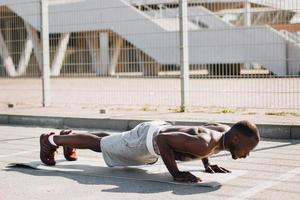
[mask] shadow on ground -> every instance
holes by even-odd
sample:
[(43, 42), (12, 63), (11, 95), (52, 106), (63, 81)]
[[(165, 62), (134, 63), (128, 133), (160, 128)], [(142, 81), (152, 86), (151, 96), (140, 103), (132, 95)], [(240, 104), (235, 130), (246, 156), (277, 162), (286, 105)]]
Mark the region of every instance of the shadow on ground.
[[(107, 189), (102, 189), (102, 192), (129, 193), (155, 193), (166, 192), (170, 191), (174, 194), (179, 195), (189, 195), (194, 194), (207, 193), (219, 190), (222, 186), (214, 187), (207, 187), (192, 185), (178, 185), (145, 180), (136, 180), (127, 178), (117, 177), (107, 177), (93, 173), (89, 173), (87, 172), (103, 171), (107, 171), (107, 168), (103, 167), (99, 167), (84, 165), (77, 165), (79, 168), (84, 169), (82, 172), (66, 172), (54, 171), (40, 170), (34, 169), (29, 167), (9, 166), (4, 170), (8, 172), (16, 172), (33, 176), (46, 177), (62, 177), (73, 180), (80, 184), (89, 185), (102, 185), (117, 186)], [(147, 171), (142, 169), (125, 169), (124, 170), (120, 169), (116, 169), (110, 172), (118, 174), (126, 172), (130, 173), (130, 171), (134, 170), (134, 173), (141, 174), (147, 174)], [(160, 174), (153, 174), (152, 180), (160, 176), (164, 176), (168, 173), (162, 173)], [(63, 167), (67, 167), (66, 165)]]

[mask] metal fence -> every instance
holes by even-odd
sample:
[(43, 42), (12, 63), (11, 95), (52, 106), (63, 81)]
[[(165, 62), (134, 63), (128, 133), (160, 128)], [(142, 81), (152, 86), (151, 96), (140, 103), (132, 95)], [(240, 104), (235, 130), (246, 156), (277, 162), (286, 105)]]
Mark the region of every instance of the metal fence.
[(36, 105), (40, 104), (63, 105), (71, 104), (82, 105), (143, 106), (147, 105), (168, 106), (260, 108), (300, 109), (300, 0), (192, 0), (188, 1), (164, 0), (109, 0), (10, 0), (0, 2), (0, 103), (4, 104), (9, 102)]

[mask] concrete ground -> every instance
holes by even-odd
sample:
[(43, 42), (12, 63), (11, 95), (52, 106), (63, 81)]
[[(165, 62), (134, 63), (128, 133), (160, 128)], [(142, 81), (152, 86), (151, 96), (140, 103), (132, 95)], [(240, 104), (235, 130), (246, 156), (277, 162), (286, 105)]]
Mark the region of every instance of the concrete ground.
[[(300, 199), (300, 140), (263, 140), (251, 154), (249, 158), (236, 161), (232, 160), (226, 153), (221, 154), (211, 159), (211, 163), (216, 163), (226, 168), (233, 170), (248, 170), (247, 174), (230, 181), (218, 188), (209, 188), (166, 184), (143, 181), (137, 181), (114, 178), (101, 178), (86, 174), (85, 175), (66, 172), (49, 172), (41, 170), (24, 169), (16, 168), (8, 168), (9, 164), (15, 162), (30, 162), (39, 158), (39, 147), (38, 140), (40, 133), (52, 130), (48, 128), (13, 126), (14, 125), (0, 125), (0, 144), (1, 148), (0, 157), (0, 199), (6, 200), (31, 199), (109, 199), (131, 199), (181, 199), (223, 199), (270, 199), (274, 200), (279, 199)], [(102, 162), (97, 153), (85, 150), (78, 151), (81, 158), (96, 160)], [(198, 165), (202, 167), (201, 161), (185, 163), (183, 165)]]
[[(75, 77), (68, 78), (51, 78), (51, 95), (53, 104), (65, 106), (72, 104), (88, 106), (107, 105), (145, 106), (149, 105), (180, 106), (180, 79), (168, 78), (78, 78)], [(190, 79), (190, 106), (212, 107), (257, 108), (267, 108), (276, 109), (280, 108), (289, 109), (298, 109), (300, 106), (300, 78), (268, 78), (224, 79), (220, 78), (218, 79)], [(41, 79), (33, 78), (27, 78), (23, 79), (0, 79), (0, 103), (17, 103), (33, 105), (41, 104), (42, 98), (42, 84)]]

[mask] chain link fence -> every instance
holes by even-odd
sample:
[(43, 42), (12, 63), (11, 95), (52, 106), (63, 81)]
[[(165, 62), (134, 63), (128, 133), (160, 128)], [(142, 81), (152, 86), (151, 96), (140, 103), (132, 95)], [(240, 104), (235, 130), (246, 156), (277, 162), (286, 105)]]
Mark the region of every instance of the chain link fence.
[[(187, 1), (186, 13), (180, 13), (180, 4), (186, 1), (166, 0), (108, 0), (10, 0), (0, 2), (0, 103), (5, 104), (10, 102), (34, 105), (40, 105), (46, 97), (49, 105), (73, 105), (146, 106), (182, 106), (182, 94), (186, 97), (185, 107), (224, 107), (245, 108), (300, 109), (300, 2), (296, 0), (193, 0)], [(186, 43), (181, 43), (179, 39), (186, 39)], [(49, 36), (49, 46), (45, 40)], [(183, 72), (183, 62), (187, 70)], [(186, 38), (184, 34), (185, 27), (187, 31)], [(42, 9), (43, 2), (47, 9)], [(188, 52), (187, 57), (181, 56)], [(185, 81), (185, 87), (180, 86)], [(183, 80), (184, 76), (189, 78)]]

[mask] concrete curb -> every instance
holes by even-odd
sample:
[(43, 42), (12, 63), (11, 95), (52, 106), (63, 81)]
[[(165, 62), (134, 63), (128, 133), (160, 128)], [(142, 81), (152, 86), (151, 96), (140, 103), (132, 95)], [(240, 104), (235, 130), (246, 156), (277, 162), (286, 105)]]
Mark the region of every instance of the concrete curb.
[[(147, 120), (133, 119), (102, 118), (91, 118), (59, 117), (61, 116), (54, 117), (42, 116), (20, 115), (6, 115), (0, 114), (0, 124), (7, 124), (20, 125), (35, 126), (57, 128), (61, 129), (64, 128), (83, 128), (102, 129), (106, 129), (122, 131), (128, 130), (132, 128), (138, 124), (145, 121), (151, 121), (152, 119)], [(261, 134), (261, 137), (265, 138), (282, 139), (300, 139), (300, 125), (285, 125), (263, 124), (257, 124)], [(203, 124), (206, 122), (192, 121), (178, 121), (170, 121), (175, 125), (189, 125), (194, 126)], [(224, 123), (228, 125), (232, 125), (234, 123)]]

